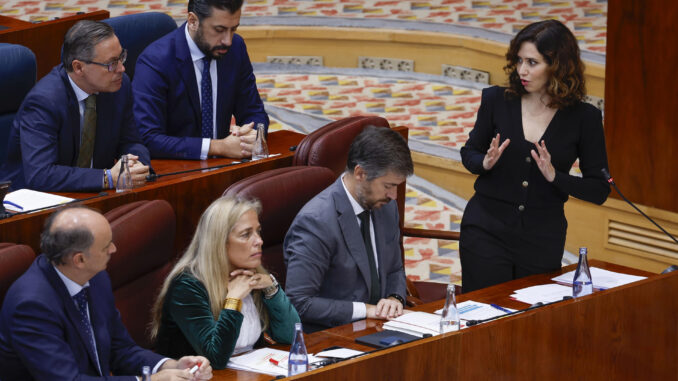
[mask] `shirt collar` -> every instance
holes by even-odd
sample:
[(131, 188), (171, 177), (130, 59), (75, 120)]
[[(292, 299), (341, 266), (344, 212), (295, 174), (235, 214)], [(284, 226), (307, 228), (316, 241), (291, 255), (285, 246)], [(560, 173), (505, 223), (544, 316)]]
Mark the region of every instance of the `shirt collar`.
[(188, 31), (188, 22), (185, 26), (185, 34), (190, 54), (193, 62), (200, 60), (202, 60), (205, 55), (199, 48), (194, 41), (190, 35)]
[(73, 297), (77, 294), (84, 288), (90, 286), (89, 281), (82, 286), (70, 279), (60, 272), (56, 266), (53, 266), (57, 274), (61, 279), (65, 285), (71, 297)]
[(341, 179), (342, 185), (347, 195), (353, 210), (354, 210), (355, 215), (358, 215), (364, 211), (365, 209), (359, 204), (348, 190), (344, 181), (345, 174), (344, 172)]
[(69, 81), (79, 103), (83, 101), (90, 96), (89, 95), (89, 94), (77, 86), (77, 85), (72, 79), (69, 74), (67, 76)]

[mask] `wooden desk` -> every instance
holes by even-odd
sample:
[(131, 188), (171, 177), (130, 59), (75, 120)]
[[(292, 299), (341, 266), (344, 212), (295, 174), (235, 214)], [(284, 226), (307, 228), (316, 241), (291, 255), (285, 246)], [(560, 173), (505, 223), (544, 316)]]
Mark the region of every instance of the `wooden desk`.
[[(279, 153), (279, 156), (215, 170), (201, 171), (186, 174), (163, 177), (142, 187), (127, 192), (117, 193), (113, 190), (106, 191), (104, 196), (83, 202), (84, 204), (97, 209), (104, 213), (118, 206), (141, 200), (163, 199), (168, 201), (174, 209), (177, 219), (177, 226), (175, 248), (179, 253), (188, 245), (200, 216), (210, 203), (221, 195), (226, 188), (233, 183), (244, 178), (264, 171), (291, 165), (294, 152), (289, 148), (297, 145), (305, 135), (289, 131), (278, 131), (268, 134), (269, 150), (271, 154)], [(39, 238), (45, 219), (54, 211), (50, 209), (30, 214), (16, 216), (0, 221), (0, 242), (10, 242), (30, 245), (36, 253), (40, 253)], [(152, 160), (152, 164), (157, 174), (167, 173), (198, 168), (205, 168), (234, 162), (232, 159), (223, 159), (193, 160)], [(70, 193), (62, 195), (80, 199), (97, 195), (94, 193)]]
[[(658, 275), (597, 261), (591, 261), (592, 266), (631, 274), (649, 276), (646, 280), (599, 292), (574, 300), (565, 301), (452, 333), (416, 341), (322, 368), (293, 378), (325, 381), (338, 380), (526, 380), (583, 379), (600, 380), (675, 379), (678, 368), (678, 272)], [(373, 349), (355, 344), (354, 338), (381, 330), (382, 321), (367, 320), (304, 336), (310, 353), (335, 345), (367, 351)], [(492, 303), (523, 310), (528, 305), (509, 299), (514, 290), (533, 285), (547, 283), (559, 273), (532, 276), (459, 296), (458, 301), (470, 300)], [(215, 371), (214, 380), (271, 380), (271, 376), (231, 370)], [(432, 312), (442, 306), (443, 301), (422, 305), (416, 309)], [(568, 266), (563, 272), (572, 270), (576, 266)]]
[(103, 20), (109, 18), (109, 11), (104, 10), (94, 12), (66, 17), (59, 19), (37, 23), (33, 23), (5, 16), (0, 16), (0, 25), (7, 29), (0, 29), (0, 42), (19, 44), (27, 47), (32, 50), (36, 56), (37, 64), (37, 78), (38, 80), (48, 73), (53, 67), (60, 63), (61, 55), (61, 50), (66, 32), (77, 22), (81, 20)]

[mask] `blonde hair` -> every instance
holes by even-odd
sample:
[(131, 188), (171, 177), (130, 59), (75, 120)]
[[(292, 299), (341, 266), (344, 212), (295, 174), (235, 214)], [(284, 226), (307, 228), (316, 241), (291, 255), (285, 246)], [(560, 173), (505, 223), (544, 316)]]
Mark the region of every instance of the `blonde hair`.
[[(215, 200), (202, 215), (190, 244), (185, 252), (168, 275), (153, 307), (150, 337), (155, 341), (159, 331), (165, 299), (168, 290), (172, 282), (183, 273), (189, 274), (201, 281), (207, 290), (210, 306), (214, 319), (218, 319), (228, 292), (228, 284), (231, 268), (226, 247), (230, 233), (241, 216), (252, 209), (259, 215), (262, 205), (256, 200), (248, 200), (227, 196)], [(268, 325), (268, 315), (262, 300), (262, 293), (253, 291), (252, 295), (265, 331)], [(257, 273), (267, 273), (263, 266), (258, 266)]]

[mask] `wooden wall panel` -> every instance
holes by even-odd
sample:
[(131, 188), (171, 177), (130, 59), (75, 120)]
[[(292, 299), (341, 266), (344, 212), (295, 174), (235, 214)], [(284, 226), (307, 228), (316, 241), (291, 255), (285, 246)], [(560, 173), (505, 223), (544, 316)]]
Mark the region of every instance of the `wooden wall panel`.
[(611, 173), (622, 191), (632, 201), (648, 206), (678, 212), (678, 198), (675, 193), (678, 188), (678, 174), (676, 160), (678, 153), (678, 45), (678, 36), (675, 32), (675, 23), (678, 18), (678, 2), (667, 0), (641, 2), (634, 0), (618, 0), (609, 2), (608, 9), (606, 80), (605, 85), (605, 124), (607, 144)]

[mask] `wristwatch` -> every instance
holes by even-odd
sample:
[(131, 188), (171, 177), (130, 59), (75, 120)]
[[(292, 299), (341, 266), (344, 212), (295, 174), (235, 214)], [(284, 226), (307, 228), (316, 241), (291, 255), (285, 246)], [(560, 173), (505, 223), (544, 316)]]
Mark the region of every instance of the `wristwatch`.
[(279, 284), (275, 277), (271, 274), (269, 274), (270, 277), (272, 281), (272, 285), (263, 289), (264, 297), (266, 299), (270, 299), (274, 297), (277, 292), (279, 288)]

